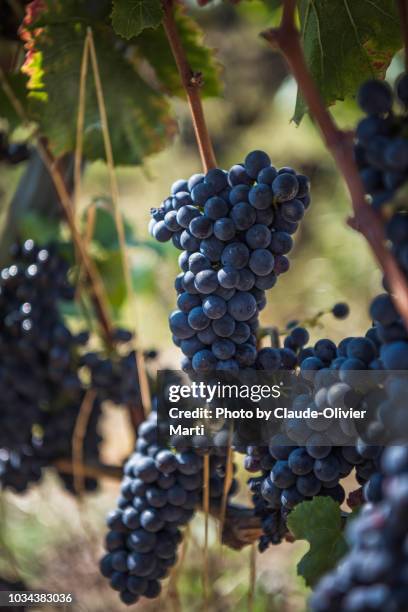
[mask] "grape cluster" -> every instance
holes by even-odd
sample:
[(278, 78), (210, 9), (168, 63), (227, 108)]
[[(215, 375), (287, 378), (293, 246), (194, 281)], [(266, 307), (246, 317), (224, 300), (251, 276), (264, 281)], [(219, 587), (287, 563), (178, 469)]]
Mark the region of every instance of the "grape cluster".
[(253, 151), (246, 158), (244, 164), (235, 165), (227, 172), (218, 168), (210, 170), (206, 175), (196, 173), (188, 181), (180, 180), (173, 184), (170, 197), (165, 200), (160, 208), (153, 209), (149, 228), (152, 235), (160, 242), (171, 241), (180, 251), (179, 264), (182, 271), (176, 279), (177, 303), (178, 309), (171, 314), (169, 320), (174, 342), (183, 351), (182, 369), (189, 373), (207, 374), (218, 370), (237, 371), (242, 368), (254, 366), (257, 356), (255, 335), (259, 324), (258, 314), (266, 305), (265, 291), (273, 287), (279, 275), (289, 270), (288, 254), (293, 245), (292, 237), (310, 203), (308, 178), (287, 167), (277, 170), (271, 163), (267, 154), (261, 151)]
[[(0, 270), (0, 411), (2, 426), (0, 430), (0, 485), (22, 493), (31, 482), (40, 480), (43, 468), (50, 466), (58, 459), (69, 458), (72, 453), (72, 437), (76, 421), (89, 384), (97, 393), (85, 437), (85, 459), (92, 461), (99, 460), (99, 442), (98, 423), (101, 413), (101, 402), (108, 399), (116, 403), (138, 404), (140, 400), (135, 354), (131, 350), (123, 355), (113, 352), (107, 358), (104, 354), (86, 351), (89, 335), (86, 331), (73, 335), (64, 323), (59, 307), (59, 301), (73, 301), (75, 290), (69, 280), (69, 263), (59, 254), (58, 245), (37, 246), (32, 239), (12, 247), (12, 263)], [(120, 329), (115, 332), (116, 343), (128, 343), (132, 335), (126, 330)], [(73, 491), (72, 476), (59, 473), (67, 489)], [(92, 479), (85, 479), (86, 490), (93, 490), (97, 483)]]
[[(408, 141), (406, 137), (408, 114), (408, 74), (402, 74), (396, 82), (394, 93), (388, 84), (381, 81), (371, 80), (362, 85), (357, 98), (359, 105), (367, 115), (359, 124), (356, 131), (356, 140), (355, 155), (366, 192), (371, 196), (373, 206), (378, 208), (392, 199), (396, 190), (406, 182), (408, 167)], [(403, 370), (408, 369), (408, 334), (389, 295), (383, 294), (374, 298), (369, 311), (376, 324), (376, 330), (381, 346), (381, 359), (385, 368), (392, 370), (398, 369)], [(408, 276), (408, 217), (405, 211), (395, 210), (386, 226), (386, 234), (391, 250), (402, 269)], [(389, 291), (385, 281), (384, 286)]]
[[(355, 157), (366, 192), (371, 196), (373, 205), (377, 210), (393, 198), (395, 191), (407, 181), (408, 161), (408, 141), (406, 137), (408, 102), (408, 75), (404, 74), (397, 80), (394, 94), (391, 88), (386, 82), (374, 80), (368, 81), (361, 86), (357, 96), (357, 102), (367, 116), (359, 122), (356, 131)], [(395, 112), (399, 104), (400, 113)]]
[[(158, 430), (157, 413), (153, 410), (146, 421), (140, 425), (135, 451), (126, 463), (117, 509), (108, 515), (107, 524), (109, 529), (105, 544), (107, 552), (100, 564), (102, 574), (109, 579), (111, 587), (119, 592), (121, 600), (128, 605), (135, 603), (141, 597), (156, 598), (161, 590), (161, 583), (177, 560), (177, 549), (182, 537), (181, 528), (190, 521), (201, 501), (203, 482), (203, 458), (194, 451), (173, 452), (158, 443)], [(223, 492), (223, 471), (225, 466), (223, 458), (212, 456), (210, 460), (210, 496), (213, 501), (219, 500)]]
[(393, 612), (403, 612), (407, 610), (408, 593), (406, 569), (408, 565), (408, 551), (407, 547), (408, 535), (406, 516), (408, 511), (408, 448), (404, 446), (394, 446), (385, 450), (382, 461), (382, 471), (384, 475), (384, 481), (382, 485), (383, 499), (379, 504), (367, 504), (363, 509), (360, 516), (350, 523), (347, 530), (347, 539), (351, 550), (341, 561), (337, 568), (320, 581), (311, 599), (311, 609), (315, 612), (357, 612), (389, 610)]
[[(376, 296), (372, 301), (370, 307), (370, 315), (374, 322), (372, 333), (372, 338), (376, 339), (379, 350), (378, 365), (388, 371), (388, 375), (384, 385), (383, 397), (379, 397), (376, 419), (372, 426), (372, 437), (366, 441), (376, 445), (376, 436), (387, 434), (391, 442), (401, 440), (406, 430), (405, 401), (408, 390), (408, 384), (401, 372), (408, 369), (408, 333), (389, 293), (387, 292)], [(386, 225), (386, 235), (391, 249), (397, 261), (408, 277), (408, 261), (405, 254), (407, 250), (408, 240), (408, 215), (403, 211), (395, 211)], [(381, 455), (380, 450), (375, 458), (377, 469), (364, 487), (364, 496), (366, 501), (376, 502), (381, 499), (381, 486), (383, 475), (380, 467)], [(387, 290), (387, 284), (384, 280), (384, 286)]]
[(25, 143), (9, 143), (7, 135), (4, 132), (0, 132), (0, 162), (4, 162), (9, 164), (14, 165), (27, 160), (30, 155), (30, 151), (28, 147)]
[[(261, 553), (271, 544), (278, 544), (287, 532), (286, 520), (290, 511), (298, 504), (318, 496), (329, 496), (340, 504), (345, 500), (345, 493), (340, 481), (351, 473), (356, 464), (361, 464), (364, 460), (353, 447), (339, 447), (321, 446), (310, 444), (304, 447), (290, 445), (284, 446), (283, 441), (274, 439), (268, 447), (249, 447), (245, 464), (255, 471), (262, 470), (262, 475), (249, 479), (249, 486), (252, 493), (255, 512), (261, 519), (263, 533), (259, 542), (259, 549)], [(260, 465), (255, 470), (255, 464)]]
[(13, 248), (13, 263), (0, 271), (0, 351), (1, 359), (0, 382), (0, 413), (2, 417), (2, 427), (0, 433), (0, 447), (15, 449), (31, 440), (33, 423), (41, 422), (43, 414), (53, 409), (54, 398), (67, 396), (71, 401), (80, 397), (81, 383), (72, 362), (71, 355), (83, 340), (72, 335), (63, 323), (58, 308), (58, 300), (73, 300), (73, 289), (67, 280), (68, 264), (51, 248), (38, 248), (31, 239)]
[[(42, 476), (43, 469), (50, 467), (58, 460), (65, 459), (70, 460), (72, 456), (72, 439), (78, 415), (79, 407), (77, 401), (64, 406), (60, 411), (43, 413), (41, 421), (35, 424), (35, 431), (27, 442), (17, 449), (0, 448), (0, 488), (6, 488), (18, 493), (23, 493), (31, 483), (38, 482)], [(98, 432), (98, 427), (101, 414), (100, 402), (95, 400), (85, 433), (83, 444), (83, 457), (86, 462), (99, 461), (99, 446), (102, 439)], [(55, 468), (66, 490), (72, 493), (76, 493), (74, 486), (73, 476)], [(96, 490), (98, 482), (94, 479), (87, 476), (84, 480), (84, 489), (89, 492)]]
[[(376, 323), (377, 334), (382, 345), (381, 352), (381, 358), (386, 369), (395, 370), (404, 370), (408, 368), (408, 334), (389, 294), (385, 293), (376, 297), (372, 302), (370, 308), (370, 315)], [(386, 232), (394, 256), (408, 278), (408, 215), (403, 212), (396, 212), (387, 223)]]
[[(327, 418), (304, 420), (293, 418), (285, 421), (285, 431), (274, 434), (267, 447), (249, 445), (245, 461), (246, 470), (254, 473), (261, 471), (261, 475), (250, 479), (249, 485), (253, 495), (255, 511), (261, 518), (264, 534), (260, 539), (259, 546), (261, 553), (271, 543), (279, 543), (287, 531), (286, 520), (290, 510), (299, 503), (319, 495), (330, 496), (340, 504), (345, 500), (345, 493), (340, 481), (355, 469), (358, 482), (363, 485), (378, 472), (378, 464), (382, 449), (373, 444), (369, 436), (356, 439), (354, 431), (350, 432), (347, 425)], [(315, 409), (322, 409), (328, 406), (337, 407), (347, 400), (347, 405), (353, 403), (356, 407), (370, 400), (365, 394), (357, 392), (355, 375), (365, 370), (376, 370), (380, 368), (379, 357), (379, 344), (372, 327), (365, 337), (346, 338), (337, 347), (330, 339), (321, 339), (312, 347), (305, 347), (310, 336), (305, 328), (295, 327), (284, 341), (285, 350), (293, 353), (303, 378), (310, 383), (310, 390), (296, 396), (292, 405), (293, 410), (304, 409), (309, 406)], [(279, 362), (279, 349), (267, 348), (259, 351), (259, 356), (264, 355), (265, 369), (271, 370), (283, 367)], [(386, 399), (376, 388), (377, 397), (370, 397), (371, 404)]]
[(259, 549), (262, 553), (270, 543), (278, 544), (287, 531), (286, 520), (289, 513), (297, 504), (319, 495), (330, 496), (340, 504), (345, 500), (345, 492), (339, 481), (350, 474), (354, 466), (354, 461), (362, 462), (362, 458), (350, 447), (335, 447), (314, 445), (313, 441), (304, 447), (290, 445), (285, 447), (282, 440), (274, 439), (268, 447), (249, 447), (245, 464), (255, 470), (262, 470), (262, 476), (250, 479), (249, 484), (252, 492), (256, 515), (261, 517), (264, 534), (260, 538)]

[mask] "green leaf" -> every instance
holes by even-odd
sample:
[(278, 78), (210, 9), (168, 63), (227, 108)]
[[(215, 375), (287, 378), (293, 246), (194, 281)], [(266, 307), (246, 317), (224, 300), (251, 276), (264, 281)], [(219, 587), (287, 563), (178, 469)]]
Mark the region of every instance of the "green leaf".
[(127, 292), (125, 279), (123, 271), (122, 258), (120, 250), (106, 252), (104, 259), (99, 258), (94, 261), (99, 271), (106, 289), (106, 294), (110, 304), (114, 312), (117, 313), (123, 305), (126, 299)]
[[(95, 218), (92, 241), (98, 243), (100, 247), (106, 250), (115, 250), (119, 249), (119, 239), (115, 223), (113, 212), (104, 206), (102, 205), (96, 205)], [(139, 244), (135, 237), (133, 228), (129, 222), (126, 219), (122, 218), (124, 225), (124, 229), (126, 244), (130, 246), (135, 246)], [(86, 222), (86, 210), (83, 216), (83, 221)]]
[(96, 206), (95, 219), (92, 241), (98, 243), (104, 249), (118, 249), (119, 245), (119, 241), (114, 219), (112, 212), (101, 206)]
[[(93, 22), (84, 11), (79, 11), (77, 0), (54, 0), (53, 10), (40, 17), (45, 27), (34, 29), (35, 45), (30, 77), (30, 110), (32, 117), (39, 122), (41, 130), (49, 140), (53, 153), (58, 156), (67, 151), (75, 149), (80, 67), (87, 26), (92, 25), (106, 107), (115, 164), (140, 164), (145, 156), (163, 150), (176, 131), (176, 125), (171, 115), (170, 106), (164, 95), (153, 88), (137, 73), (136, 66), (118, 44), (118, 40), (111, 28), (102, 21)], [(84, 134), (84, 155), (90, 160), (105, 158), (100, 116), (96, 97), (94, 80), (89, 66), (87, 89)], [(59, 22), (60, 12), (67, 18), (63, 23)]]
[(163, 12), (160, 0), (113, 0), (112, 23), (115, 32), (121, 36), (127, 39), (137, 36), (146, 28), (155, 28), (161, 23)]
[[(181, 5), (176, 5), (175, 12), (175, 18), (178, 31), (190, 65), (194, 73), (198, 72), (202, 75), (203, 85), (201, 89), (203, 97), (215, 97), (221, 94), (220, 72), (221, 67), (216, 58), (213, 50), (207, 47), (203, 42), (203, 33), (195, 21), (189, 17)], [(162, 25), (156, 30), (145, 30), (136, 41), (138, 54), (146, 59), (153, 68), (159, 81), (167, 92), (172, 95), (184, 97), (185, 93), (181, 85), (180, 77)]]
[(79, 320), (82, 319), (83, 315), (81, 308), (77, 301), (58, 301), (58, 309), (63, 317), (75, 318)]
[(334, 567), (347, 550), (346, 542), (343, 535), (341, 511), (339, 505), (329, 497), (322, 496), (299, 504), (290, 514), (288, 520), (288, 527), (296, 539), (306, 539), (310, 545), (310, 549), (298, 564), (298, 573), (304, 578), (307, 585), (311, 588), (322, 575)]
[(112, 213), (111, 212), (101, 207), (96, 207), (95, 222), (93, 236), (93, 241), (97, 242), (106, 249), (118, 248), (118, 237)]
[(133, 289), (137, 295), (144, 294), (152, 294), (156, 292), (157, 286), (155, 268), (150, 264), (140, 264), (140, 263), (132, 268), (132, 283)]
[(59, 220), (45, 217), (34, 212), (28, 212), (19, 220), (19, 235), (22, 240), (31, 239), (39, 244), (44, 245), (50, 242), (55, 242), (58, 238), (60, 234)]
[[(299, 4), (303, 44), (307, 63), (328, 107), (336, 101), (355, 96), (360, 84), (370, 78), (383, 78), (393, 56), (402, 46), (395, 0), (300, 0)], [(299, 123), (307, 109), (303, 98), (298, 94), (294, 116), (294, 120)]]

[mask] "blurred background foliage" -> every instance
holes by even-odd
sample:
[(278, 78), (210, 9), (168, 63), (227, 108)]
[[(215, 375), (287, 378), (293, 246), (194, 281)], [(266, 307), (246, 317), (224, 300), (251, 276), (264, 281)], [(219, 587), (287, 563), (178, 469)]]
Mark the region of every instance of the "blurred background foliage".
[[(266, 150), (276, 165), (290, 165), (311, 178), (313, 203), (298, 234), (291, 260), (291, 272), (281, 277), (276, 288), (269, 292), (268, 305), (262, 313), (262, 324), (282, 328), (290, 320), (308, 318), (341, 300), (350, 303), (351, 313), (347, 321), (338, 321), (328, 314), (322, 318), (322, 326), (314, 330), (312, 340), (326, 336), (335, 339), (364, 332), (368, 325), (367, 304), (380, 288), (381, 275), (364, 240), (345, 223), (351, 208), (342, 181), (314, 126), (306, 117), (298, 128), (291, 120), (296, 103), (296, 87), (280, 56), (271, 52), (257, 34), (274, 20), (261, 1), (254, 0), (237, 7), (219, 2), (198, 11), (191, 1), (192, 12), (205, 31), (206, 44), (216, 49), (218, 58), (225, 69), (222, 78), (225, 84), (222, 96), (204, 103), (219, 166), (225, 168), (242, 161), (248, 151), (257, 148)], [(74, 591), (78, 599), (74, 610), (106, 611), (123, 609), (116, 596), (99, 575), (97, 567), (105, 512), (113, 506), (117, 490), (117, 482), (104, 481), (100, 492), (83, 501), (73, 499), (59, 489), (50, 474), (41, 485), (22, 497), (3, 493), (0, 502), (0, 568), (10, 574), (22, 576), (30, 586), (57, 591)], [(158, 205), (168, 194), (173, 181), (200, 171), (200, 162), (186, 105), (181, 99), (173, 104), (179, 123), (179, 133), (166, 150), (149, 158), (143, 167), (118, 167), (121, 206), (128, 223), (128, 238), (136, 296), (135, 309), (131, 315), (138, 331), (138, 342), (143, 348), (160, 350), (159, 362), (154, 367), (178, 368), (179, 353), (172, 343), (167, 324), (168, 313), (176, 304), (173, 284), (177, 271), (177, 252), (171, 245), (154, 245), (147, 232), (150, 208)], [(305, 609), (305, 589), (295, 574), (295, 565), (305, 551), (305, 543), (280, 545), (257, 559), (258, 573), (254, 611), (298, 611)], [(211, 611), (248, 610), (250, 549), (238, 552), (221, 549), (212, 528), (210, 558)], [(203, 523), (196, 519), (192, 524), (186, 554), (178, 580), (172, 580), (159, 601), (139, 603), (140, 610), (202, 610), (202, 563)], [(115, 250), (115, 236), (109, 238), (103, 203), (109, 195), (108, 173), (104, 162), (86, 163), (80, 205), (84, 212), (93, 200), (101, 204), (97, 231), (103, 247)], [(111, 409), (105, 417), (106, 446), (104, 455), (107, 462), (120, 463), (130, 451), (131, 443), (125, 414)], [(26, 168), (0, 167), (0, 202), (3, 215)], [(335, 104), (334, 113), (341, 126), (352, 129), (359, 115), (353, 101)], [(99, 261), (111, 296), (118, 281), (115, 268), (109, 275), (110, 261)], [(397, 57), (387, 73), (392, 80), (402, 67)], [(27, 221), (27, 234), (34, 227)], [(12, 137), (18, 139), (22, 133), (17, 131)]]

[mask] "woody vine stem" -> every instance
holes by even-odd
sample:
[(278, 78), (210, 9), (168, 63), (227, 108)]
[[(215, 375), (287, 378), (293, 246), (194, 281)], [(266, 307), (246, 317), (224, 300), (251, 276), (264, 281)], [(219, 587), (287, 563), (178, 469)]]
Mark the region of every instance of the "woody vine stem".
[(163, 22), (164, 29), (179, 72), (182, 84), (187, 96), (193, 123), (194, 130), (198, 146), (203, 167), (205, 172), (216, 167), (216, 162), (213, 147), (206, 123), (203, 108), (200, 92), (202, 85), (202, 75), (199, 73), (194, 73), (190, 66), (182, 43), (178, 32), (177, 25), (174, 18), (174, 8), (175, 4), (174, 0), (162, 0), (162, 4), (164, 13)]
[[(354, 216), (348, 221), (350, 226), (364, 235), (384, 273), (396, 306), (406, 326), (408, 327), (408, 287), (404, 277), (395, 259), (386, 246), (383, 220), (370, 205), (366, 199), (364, 188), (353, 156), (352, 137), (338, 128), (329, 112), (326, 108), (316, 85), (307, 66), (301, 44), (300, 34), (295, 24), (296, 8), (296, 0), (284, 0), (283, 12), (280, 26), (276, 29), (267, 30), (261, 34), (270, 44), (274, 48), (278, 48), (283, 54), (307, 104), (311, 115), (318, 125), (326, 145), (343, 176), (350, 194)], [(406, 4), (405, 0), (400, 0), (400, 4)], [(408, 40), (408, 35), (404, 35), (404, 40)]]

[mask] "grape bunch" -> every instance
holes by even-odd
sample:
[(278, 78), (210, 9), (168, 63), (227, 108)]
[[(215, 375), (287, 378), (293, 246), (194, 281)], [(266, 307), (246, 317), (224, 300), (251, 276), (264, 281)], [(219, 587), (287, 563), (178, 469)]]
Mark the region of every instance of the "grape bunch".
[[(379, 339), (383, 345), (381, 355), (386, 369), (396, 370), (397, 369), (404, 370), (408, 368), (408, 355), (405, 351), (408, 347), (408, 334), (406, 329), (389, 293), (382, 293), (372, 301), (370, 308), (370, 315), (375, 322)], [(386, 226), (386, 235), (394, 255), (401, 268), (408, 277), (408, 260), (407, 256), (408, 250), (408, 215), (401, 211), (393, 214)], [(384, 286), (388, 289), (385, 281)]]
[(176, 278), (177, 308), (170, 316), (169, 321), (174, 343), (183, 351), (182, 368), (185, 372), (203, 374), (225, 370), (233, 372), (254, 365), (257, 358), (255, 334), (259, 325), (258, 314), (266, 305), (265, 291), (273, 288), (279, 275), (290, 269), (287, 256), (293, 245), (293, 236), (310, 203), (308, 178), (298, 174), (291, 168), (285, 167), (278, 170), (273, 166), (267, 154), (261, 151), (253, 151), (246, 158), (244, 164), (235, 165), (227, 172), (218, 168), (210, 170), (206, 175), (196, 173), (188, 181), (180, 180), (173, 184), (170, 195), (159, 208), (153, 209), (149, 229), (153, 237), (162, 243), (171, 240), (180, 251), (179, 264), (182, 271)]
[[(123, 355), (118, 350), (108, 353), (87, 351), (89, 332), (71, 333), (64, 322), (58, 305), (61, 300), (70, 302), (74, 299), (75, 289), (69, 279), (69, 263), (60, 254), (58, 244), (36, 245), (32, 239), (12, 246), (12, 262), (0, 271), (0, 412), (2, 426), (0, 430), (0, 486), (22, 492), (32, 483), (40, 480), (44, 468), (51, 466), (58, 459), (70, 459), (72, 452), (72, 437), (78, 415), (87, 390), (92, 387), (97, 393), (85, 436), (84, 455), (86, 460), (98, 462), (100, 438), (98, 424), (101, 414), (101, 402), (108, 399), (116, 403), (127, 403), (137, 406), (140, 401), (135, 353), (126, 347), (132, 335), (122, 328), (115, 331), (116, 344), (124, 343)], [(68, 491), (73, 491), (72, 476), (59, 473)], [(85, 489), (94, 490), (97, 482), (93, 479), (85, 479)]]
[(325, 576), (317, 586), (310, 603), (313, 612), (357, 612), (389, 610), (393, 612), (405, 612), (407, 608), (408, 593), (406, 569), (408, 565), (408, 555), (407, 542), (408, 534), (406, 517), (408, 510), (408, 448), (404, 446), (396, 446), (385, 449), (382, 461), (382, 471), (384, 475), (382, 501), (377, 504), (367, 504), (358, 517), (349, 524), (347, 531), (347, 539), (351, 549), (333, 572)]
[[(405, 433), (404, 396), (407, 386), (404, 375), (397, 373), (408, 370), (408, 333), (388, 289), (386, 281), (384, 281), (384, 286), (387, 292), (377, 295), (372, 301), (370, 307), (370, 315), (374, 323), (371, 333), (371, 338), (376, 341), (379, 348), (378, 367), (383, 368), (387, 371), (387, 379), (384, 385), (386, 396), (383, 401), (379, 403), (378, 414), (379, 419), (394, 441), (398, 439), (398, 435)], [(391, 249), (397, 261), (407, 276), (408, 270), (405, 260), (405, 253), (408, 247), (408, 215), (402, 211), (397, 211), (391, 217), (386, 226), (386, 235)]]
[(37, 247), (31, 239), (13, 248), (13, 262), (0, 271), (0, 351), (2, 366), (0, 372), (0, 413), (2, 417), (2, 426), (0, 434), (0, 446), (13, 450), (28, 442), (31, 438), (33, 424), (40, 422), (44, 413), (53, 409), (56, 397), (68, 397), (72, 401), (80, 396), (81, 384), (71, 357), (83, 339), (72, 335), (63, 323), (58, 308), (58, 300), (73, 300), (73, 289), (67, 280), (68, 264), (51, 246), (44, 248)]
[[(105, 545), (107, 551), (100, 564), (102, 575), (109, 579), (111, 587), (119, 592), (121, 600), (128, 605), (137, 602), (140, 597), (156, 598), (161, 590), (161, 582), (168, 574), (177, 561), (177, 550), (182, 538), (181, 528), (190, 521), (201, 501), (203, 485), (203, 459), (198, 453), (188, 450), (173, 452), (158, 443), (158, 431), (157, 412), (153, 410), (145, 422), (140, 425), (135, 451), (125, 465), (118, 506), (107, 518), (108, 532)], [(223, 492), (224, 459), (212, 455), (210, 459), (210, 494), (212, 501), (219, 501)]]
[(361, 86), (357, 96), (357, 102), (367, 116), (360, 121), (356, 129), (355, 157), (366, 192), (371, 196), (373, 206), (378, 209), (391, 200), (395, 192), (406, 182), (408, 175), (408, 141), (406, 137), (408, 102), (408, 75), (404, 74), (397, 80), (394, 93), (386, 82), (374, 80), (368, 81)]
[[(330, 496), (340, 504), (345, 500), (345, 491), (340, 482), (355, 469), (358, 482), (363, 486), (378, 473), (381, 447), (374, 445), (369, 433), (349, 431), (348, 424), (326, 418), (305, 420), (294, 418), (285, 420), (284, 431), (271, 436), (268, 447), (252, 445), (248, 446), (244, 464), (248, 472), (261, 472), (260, 476), (249, 479), (256, 514), (260, 516), (264, 533), (259, 542), (260, 552), (264, 551), (270, 543), (278, 544), (287, 532), (286, 521), (289, 512), (298, 504), (319, 495)], [(295, 327), (284, 341), (285, 349), (266, 348), (259, 351), (258, 361), (262, 357), (267, 370), (282, 368), (280, 354), (282, 350), (290, 351), (294, 356), (293, 367), (300, 366), (300, 374), (309, 384), (309, 389), (296, 396), (291, 406), (294, 411), (310, 407), (320, 410), (328, 406), (337, 407), (343, 403), (357, 407), (368, 403), (376, 405), (386, 399), (386, 394), (377, 388), (379, 380), (374, 382), (375, 398), (368, 393), (374, 393), (371, 389), (365, 393), (358, 389), (359, 377), (363, 371), (378, 370), (381, 366), (379, 358), (379, 344), (374, 327), (370, 329), (365, 337), (347, 337), (338, 346), (329, 339), (321, 339), (313, 347), (306, 347), (310, 335), (305, 328)]]
[[(66, 490), (74, 494), (76, 493), (73, 476), (63, 472), (54, 465), (57, 460), (65, 459), (72, 460), (72, 441), (74, 430), (78, 416), (79, 406), (76, 401), (64, 405), (59, 411), (44, 413), (40, 422), (35, 423), (34, 432), (26, 443), (17, 449), (0, 448), (0, 488), (9, 489), (17, 493), (23, 493), (30, 484), (40, 481), (44, 469), (54, 467)], [(101, 406), (99, 401), (95, 400), (86, 429), (83, 444), (83, 457), (85, 462), (98, 462), (100, 458), (100, 445), (102, 438), (98, 431), (101, 414)], [(85, 477), (84, 482), (84, 487), (87, 492), (94, 491), (99, 483), (93, 478)], [(84, 399), (83, 393), (80, 401)]]
[[(366, 192), (371, 196), (373, 206), (379, 208), (391, 200), (397, 189), (406, 183), (408, 173), (408, 141), (406, 137), (406, 130), (408, 118), (408, 74), (403, 74), (396, 82), (394, 95), (389, 85), (385, 82), (372, 80), (362, 85), (358, 95), (358, 102), (367, 115), (359, 124), (356, 131), (357, 144), (354, 151)], [(381, 346), (381, 359), (385, 368), (391, 370), (404, 370), (408, 368), (408, 334), (389, 294), (383, 294), (374, 298), (369, 311), (376, 324), (376, 330)], [(404, 273), (408, 277), (408, 216), (404, 210), (395, 209), (386, 225), (386, 236), (391, 250)], [(384, 287), (388, 293), (387, 284), (384, 280)]]
[[(389, 293), (378, 294), (372, 301), (370, 307), (370, 315), (374, 323), (371, 337), (376, 341), (379, 348), (378, 367), (383, 368), (387, 371), (387, 378), (383, 386), (383, 395), (378, 398), (376, 418), (371, 428), (372, 434), (365, 441), (372, 444), (375, 453), (376, 437), (388, 434), (390, 444), (400, 441), (406, 442), (406, 424), (405, 401), (408, 390), (407, 382), (402, 372), (408, 369), (408, 333)], [(408, 243), (408, 215), (402, 211), (395, 211), (386, 225), (386, 235), (391, 249), (397, 261), (407, 276), (408, 270), (405, 254)], [(377, 468), (368, 481), (364, 486), (364, 497), (366, 501), (373, 502), (380, 501), (382, 494), (381, 489), (384, 476), (381, 469), (381, 462), (382, 452), (378, 447), (375, 459)], [(384, 280), (384, 286), (387, 290), (387, 284)]]
[(261, 517), (263, 532), (259, 542), (259, 549), (262, 553), (270, 543), (278, 544), (287, 531), (286, 520), (289, 513), (297, 504), (319, 495), (330, 496), (340, 504), (345, 500), (345, 492), (339, 481), (351, 473), (355, 461), (361, 462), (362, 458), (350, 447), (336, 447), (314, 445), (313, 440), (305, 447), (290, 445), (284, 446), (283, 440), (274, 439), (268, 447), (249, 447), (246, 455), (245, 467), (262, 471), (262, 476), (249, 479), (249, 485), (251, 490), (256, 514)]

